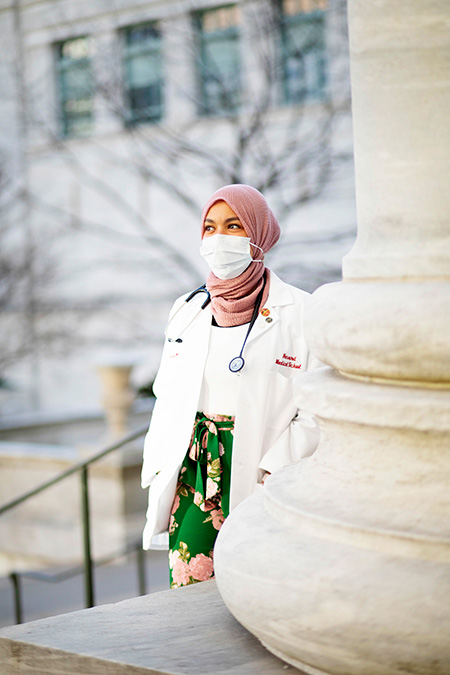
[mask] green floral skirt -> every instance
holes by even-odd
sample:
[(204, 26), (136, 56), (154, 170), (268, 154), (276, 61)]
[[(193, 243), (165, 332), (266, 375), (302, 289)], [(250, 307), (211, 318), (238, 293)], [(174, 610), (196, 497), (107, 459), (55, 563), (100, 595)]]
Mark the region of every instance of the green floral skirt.
[(189, 448), (181, 468), (169, 525), (169, 562), (171, 587), (179, 587), (209, 579), (214, 576), (213, 565), (213, 550), (216, 537), (224, 519), (229, 514), (229, 505), (234, 417), (222, 415), (207, 416), (202, 413), (197, 413)]

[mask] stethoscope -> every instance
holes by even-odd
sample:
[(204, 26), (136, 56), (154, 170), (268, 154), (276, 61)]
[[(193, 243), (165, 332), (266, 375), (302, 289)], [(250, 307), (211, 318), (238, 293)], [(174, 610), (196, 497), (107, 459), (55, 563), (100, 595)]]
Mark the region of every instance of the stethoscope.
[(201, 305), (199, 309), (190, 319), (181, 331), (180, 335), (188, 328), (202, 310), (206, 308), (211, 301), (211, 297), (205, 283), (192, 292), (184, 301), (182, 305), (177, 310), (169, 320), (165, 330), (165, 335), (168, 341), (171, 342), (182, 343), (183, 341), (179, 335), (177, 338), (171, 338), (168, 333), (170, 325), (172, 324), (176, 317), (197, 294), (202, 293), (206, 293), (206, 298)]
[[(167, 325), (165, 332), (166, 337), (169, 342), (183, 343), (182, 337), (172, 338), (168, 335), (170, 325), (181, 310), (199, 293), (205, 293), (206, 297), (200, 306), (199, 310), (194, 314), (183, 329), (181, 334), (186, 330), (195, 319), (201, 311), (205, 309), (211, 301), (211, 297), (205, 283), (192, 292), (185, 300), (184, 302), (173, 315)], [(236, 373), (240, 372), (245, 365), (245, 361), (242, 355), (249, 336), (258, 316), (263, 295), (266, 283), (266, 280), (264, 276), (264, 282), (256, 300), (252, 316), (242, 347), (238, 356), (234, 357), (230, 362), (228, 367), (231, 372)]]

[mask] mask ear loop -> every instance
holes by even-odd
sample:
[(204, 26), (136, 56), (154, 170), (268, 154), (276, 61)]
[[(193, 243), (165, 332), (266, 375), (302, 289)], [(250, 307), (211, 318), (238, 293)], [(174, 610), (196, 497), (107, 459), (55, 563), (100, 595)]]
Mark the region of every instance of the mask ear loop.
[(254, 258), (252, 261), (253, 262), (264, 262), (264, 252), (262, 248), (250, 241), (250, 245), (258, 249), (262, 252), (263, 258), (255, 260)]

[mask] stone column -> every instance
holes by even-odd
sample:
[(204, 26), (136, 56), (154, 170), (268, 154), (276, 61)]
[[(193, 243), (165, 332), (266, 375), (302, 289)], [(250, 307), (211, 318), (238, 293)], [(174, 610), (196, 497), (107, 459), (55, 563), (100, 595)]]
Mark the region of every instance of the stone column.
[(100, 376), (102, 387), (102, 402), (107, 420), (108, 424), (108, 435), (111, 440), (116, 440), (126, 434), (127, 430), (127, 421), (130, 409), (134, 399), (134, 395), (130, 387), (130, 377), (132, 366), (120, 364), (118, 365), (113, 364), (109, 365), (102, 365), (97, 367)]
[(358, 220), (358, 241), (343, 263), (343, 283), (326, 285), (315, 292), (306, 320), (307, 339), (313, 352), (332, 367), (299, 377), (298, 404), (316, 414), (322, 427), (319, 448), (312, 457), (272, 475), (263, 493), (251, 497), (233, 512), (222, 529), (216, 548), (215, 565), (219, 590), (232, 613), (274, 653), (307, 673), (342, 675), (438, 674), (450, 671), (450, 223), (450, 69), (450, 4), (441, 0), (370, 0), (349, 0), (349, 20)]

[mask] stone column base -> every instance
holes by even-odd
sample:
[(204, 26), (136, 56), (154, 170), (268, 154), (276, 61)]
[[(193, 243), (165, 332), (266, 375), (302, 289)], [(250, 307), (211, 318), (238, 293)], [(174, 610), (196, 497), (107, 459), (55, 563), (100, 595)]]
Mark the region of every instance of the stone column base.
[(244, 502), (229, 516), (219, 535), (214, 555), (218, 588), (231, 612), (277, 656), (311, 674), (354, 675), (434, 674), (447, 672), (450, 661), (450, 526), (448, 516), (450, 509), (450, 455), (441, 451), (450, 445), (450, 390), (421, 390), (349, 380), (326, 368), (323, 372), (303, 376), (298, 405), (315, 411), (321, 426), (321, 442), (315, 454), (298, 464), (283, 468), (268, 479), (264, 490)]

